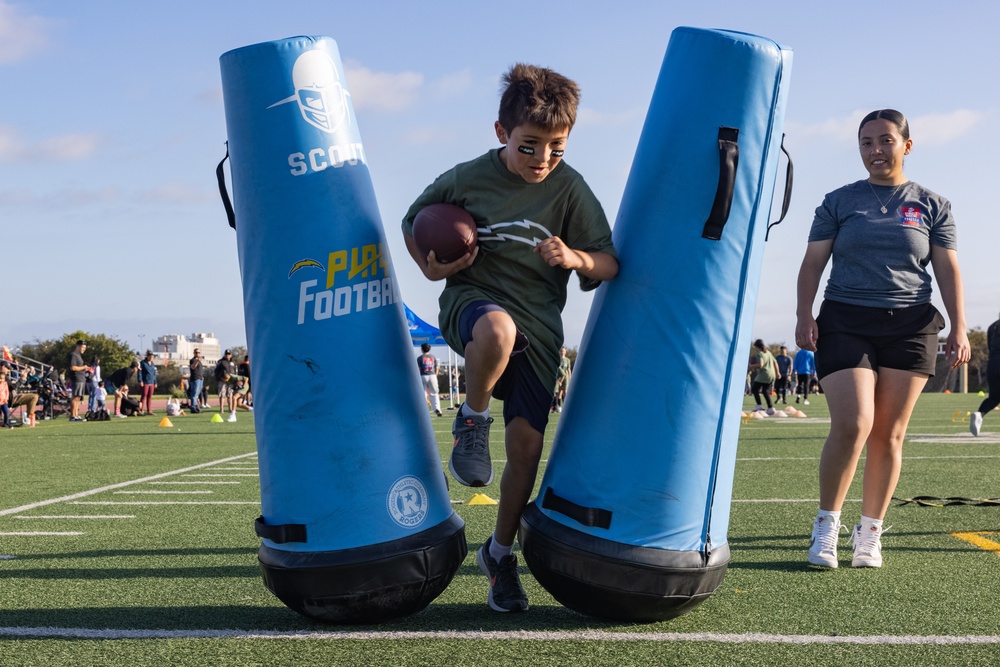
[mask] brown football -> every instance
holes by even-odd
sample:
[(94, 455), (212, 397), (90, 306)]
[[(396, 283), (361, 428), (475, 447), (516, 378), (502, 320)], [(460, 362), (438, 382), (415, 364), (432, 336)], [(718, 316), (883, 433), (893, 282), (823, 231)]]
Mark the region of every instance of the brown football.
[(442, 263), (448, 263), (459, 259), (474, 249), (478, 241), (477, 227), (473, 218), (466, 210), (454, 204), (437, 203), (429, 205), (418, 212), (413, 222), (412, 235), (417, 247), (425, 257), (433, 250), (438, 261)]

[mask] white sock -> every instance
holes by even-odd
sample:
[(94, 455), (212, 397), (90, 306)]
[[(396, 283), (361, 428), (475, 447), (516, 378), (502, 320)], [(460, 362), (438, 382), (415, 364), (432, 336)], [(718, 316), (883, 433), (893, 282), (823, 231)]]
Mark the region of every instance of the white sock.
[(822, 518), (827, 517), (834, 520), (835, 523), (839, 523), (841, 514), (841, 511), (828, 511), (820, 509), (817, 514), (817, 518)]
[(873, 526), (877, 528), (881, 531), (883, 523), (882, 520), (875, 519), (868, 517), (862, 516), (860, 522), (862, 529), (866, 529)]
[(513, 545), (503, 546), (498, 542), (494, 534), (490, 543), (489, 556), (498, 562), (504, 557), (512, 553)]
[(484, 418), (488, 418), (490, 411), (488, 406), (485, 411), (481, 412), (476, 411), (469, 407), (467, 403), (463, 403), (459, 414), (464, 417), (477, 416)]

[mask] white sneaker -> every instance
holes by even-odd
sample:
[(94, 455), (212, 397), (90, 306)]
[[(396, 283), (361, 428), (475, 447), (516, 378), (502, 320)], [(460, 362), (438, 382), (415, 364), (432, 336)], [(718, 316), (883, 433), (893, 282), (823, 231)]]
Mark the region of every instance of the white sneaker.
[(804, 399), (803, 402), (804, 405), (809, 405), (810, 403), (808, 399)]
[(237, 418), (235, 412), (231, 412), (227, 420), (227, 422), (236, 422)]
[(983, 416), (982, 413), (977, 411), (977, 412), (972, 413), (970, 420), (969, 427), (970, 425), (970, 431), (973, 436), (978, 436), (980, 433), (983, 420)]
[(773, 407), (766, 409), (766, 414), (769, 416), (773, 416), (776, 412), (774, 408)]
[(821, 517), (817, 516), (814, 523), (808, 556), (808, 562), (813, 565), (830, 568), (838, 568), (837, 544), (841, 527), (840, 521), (829, 516)]
[(854, 550), (854, 554), (851, 567), (867, 567), (878, 568), (882, 567), (881, 543), (880, 536), (884, 532), (882, 528), (872, 525), (866, 530), (862, 530), (861, 524), (856, 524), (852, 533), (851, 540)]

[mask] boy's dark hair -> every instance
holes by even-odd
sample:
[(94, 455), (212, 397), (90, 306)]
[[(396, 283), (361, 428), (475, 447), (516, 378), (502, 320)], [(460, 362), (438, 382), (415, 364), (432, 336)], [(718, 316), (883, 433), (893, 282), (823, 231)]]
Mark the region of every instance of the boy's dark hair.
[(431, 347), (428, 343), (421, 344), (421, 348), (422, 352), (427, 353), (430, 351)]
[(574, 126), (580, 97), (579, 86), (573, 81), (550, 69), (520, 63), (516, 63), (501, 78), (502, 90), (498, 116), (499, 122), (506, 132), (510, 133), (519, 125), (531, 125), (546, 129), (570, 129)]

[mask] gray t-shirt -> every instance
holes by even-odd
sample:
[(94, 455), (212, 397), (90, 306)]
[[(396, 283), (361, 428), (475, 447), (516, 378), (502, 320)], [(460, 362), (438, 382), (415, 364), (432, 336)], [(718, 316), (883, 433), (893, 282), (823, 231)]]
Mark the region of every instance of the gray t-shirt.
[[(907, 182), (894, 193), (895, 186), (872, 185), (865, 179), (830, 192), (816, 211), (809, 237), (809, 242), (833, 239), (832, 268), (824, 295), (826, 299), (854, 305), (890, 309), (930, 303), (932, 292), (931, 277), (927, 268), (930, 261), (932, 245), (948, 249), (956, 249), (956, 227), (949, 200), (913, 182)], [(883, 214), (880, 209), (883, 204), (888, 212)]]

